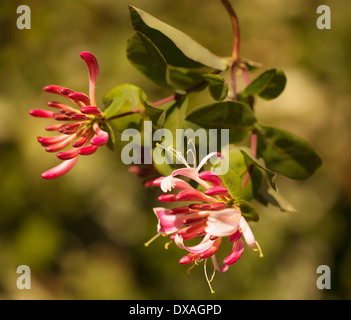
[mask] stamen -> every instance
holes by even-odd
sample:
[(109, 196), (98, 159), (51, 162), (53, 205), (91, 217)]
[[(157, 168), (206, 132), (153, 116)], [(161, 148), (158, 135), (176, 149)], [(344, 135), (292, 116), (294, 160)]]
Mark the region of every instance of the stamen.
[(264, 257), (262, 250), (260, 246), (256, 240), (255, 243), (257, 247), (257, 248), (252, 249), (255, 251), (258, 251), (259, 253), (259, 257), (262, 258)]
[(173, 243), (173, 241), (168, 241), (170, 242), (167, 242), (164, 246), (167, 251), (169, 249), (169, 245)]
[(170, 146), (167, 148), (166, 148), (162, 145), (158, 143), (156, 143), (156, 146), (158, 146), (169, 152), (178, 159), (188, 168), (190, 168), (190, 167), (186, 161), (183, 155)]
[(160, 236), (160, 234), (156, 234), (155, 236), (150, 239), (150, 240), (145, 243), (144, 244), (145, 247), (147, 247), (156, 239)]
[(205, 259), (204, 264), (204, 269), (205, 277), (210, 289), (211, 293), (212, 294), (216, 293), (215, 292), (212, 287), (211, 284), (212, 280), (213, 281), (215, 273), (215, 269), (212, 275), (210, 281), (208, 277), (206, 265), (207, 259)]
[(196, 259), (194, 263), (192, 266), (187, 269), (187, 274), (190, 274), (190, 272), (197, 264), (196, 263)]
[(188, 145), (191, 145), (193, 149), (194, 150), (189, 149), (187, 150), (187, 154), (190, 153), (191, 153), (194, 160), (194, 164), (193, 167), (196, 168), (197, 166), (196, 151), (195, 145), (193, 141), (193, 139), (191, 139), (188, 141)]

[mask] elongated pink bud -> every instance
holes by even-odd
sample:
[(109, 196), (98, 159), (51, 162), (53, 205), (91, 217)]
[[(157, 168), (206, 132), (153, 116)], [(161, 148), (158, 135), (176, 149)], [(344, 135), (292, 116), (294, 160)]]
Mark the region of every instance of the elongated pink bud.
[(90, 155), (94, 153), (95, 153), (98, 148), (98, 146), (93, 145), (89, 145), (84, 147), (83, 147), (79, 149), (79, 154), (82, 155)]
[(210, 196), (221, 195), (226, 195), (228, 193), (228, 189), (224, 186), (219, 186), (215, 187), (205, 190), (205, 194)]
[(81, 108), (80, 111), (84, 114), (97, 115), (101, 114), (101, 110), (98, 107), (94, 106), (85, 106)]
[(54, 117), (56, 113), (52, 111), (43, 110), (33, 109), (35, 110), (30, 110), (29, 114), (32, 116), (36, 117), (45, 118), (54, 118)]
[(197, 217), (187, 218), (183, 220), (183, 224), (186, 225), (192, 225), (204, 220), (205, 219), (207, 218), (203, 216), (199, 216)]
[(170, 212), (170, 214), (184, 214), (189, 213), (190, 209), (189, 207), (176, 207), (178, 208), (173, 208)]
[(174, 194), (163, 194), (158, 197), (158, 200), (162, 202), (175, 202), (176, 200), (176, 195)]
[(46, 104), (50, 107), (55, 108), (62, 110), (67, 108), (71, 108), (71, 107), (67, 105), (60, 102), (52, 101), (50, 101)]
[(184, 190), (178, 193), (176, 197), (176, 201), (193, 201), (212, 202), (217, 202), (216, 200), (208, 196), (207, 196), (198, 190), (194, 189), (186, 189), (188, 190)]
[(218, 175), (211, 171), (204, 171), (198, 174), (201, 179), (211, 183), (214, 186), (220, 186), (222, 185), (222, 181), (220, 177)]
[(54, 119), (60, 121), (67, 121), (71, 120), (71, 117), (64, 114), (55, 114)]
[(46, 147), (46, 151), (49, 152), (56, 152), (61, 150), (67, 147), (75, 138), (75, 134), (73, 135), (65, 136), (63, 137), (67, 137), (65, 139), (61, 141), (54, 144), (52, 144)]
[(71, 159), (75, 157), (79, 154), (79, 149), (75, 148), (73, 148), (67, 151), (58, 153), (57, 156), (59, 159), (63, 160), (67, 160)]
[(85, 105), (90, 105), (90, 98), (86, 95), (84, 93), (78, 92), (73, 92), (69, 94), (68, 97), (76, 102), (81, 102)]
[(68, 88), (63, 88), (61, 92), (63, 96), (68, 97), (68, 95), (72, 93), (73, 92), (75, 92), (73, 90)]
[(95, 94), (95, 87), (97, 79), (99, 74), (99, 70), (98, 63), (94, 55), (89, 52), (85, 51), (84, 51), (80, 53), (81, 58), (85, 61), (88, 67), (89, 71), (89, 95), (91, 102), (92, 105), (96, 105)]
[(45, 130), (50, 131), (57, 131), (62, 127), (66, 125), (63, 124), (54, 124), (46, 126)]
[(90, 119), (89, 117), (83, 114), (80, 114), (79, 113), (71, 115), (71, 119), (74, 120), (78, 121), (82, 120), (86, 120)]
[(62, 95), (63, 95), (62, 91), (66, 89), (68, 88), (66, 88), (61, 86), (55, 85), (50, 85), (46, 86), (42, 89), (46, 92)]
[(223, 209), (227, 208), (226, 204), (224, 203), (213, 203), (215, 204), (211, 204), (211, 206), (210, 210), (215, 211), (223, 210)]
[(65, 129), (68, 130), (78, 129), (83, 123), (73, 123), (65, 125)]
[(77, 139), (77, 140), (72, 143), (72, 146), (76, 148), (82, 147), (86, 142), (87, 140), (87, 138), (83, 136), (81, 136), (81, 137)]
[(73, 168), (73, 167), (76, 163), (78, 159), (78, 157), (75, 157), (75, 158), (68, 160), (62, 162), (62, 163), (55, 167), (45, 172), (40, 176), (45, 179), (53, 179), (61, 176), (65, 174)]
[(67, 139), (68, 136), (66, 135), (58, 135), (60, 136), (44, 137), (37, 137), (38, 142), (39, 142), (44, 146), (48, 146), (62, 141), (66, 139)]

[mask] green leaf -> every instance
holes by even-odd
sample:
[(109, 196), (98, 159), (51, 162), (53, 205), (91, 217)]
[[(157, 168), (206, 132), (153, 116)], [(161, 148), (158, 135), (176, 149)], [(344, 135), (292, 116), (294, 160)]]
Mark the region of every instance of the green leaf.
[(287, 80), (285, 75), (283, 71), (279, 70), (278, 70), (273, 77), (265, 89), (259, 93), (260, 97), (266, 100), (271, 100), (276, 98), (282, 93), (285, 88)]
[[(145, 94), (140, 88), (130, 84), (123, 84), (114, 88), (107, 93), (103, 99), (106, 106), (104, 112), (106, 120), (110, 122), (117, 130), (121, 132), (128, 128), (135, 128), (140, 129), (142, 125), (143, 118), (141, 114), (136, 111), (140, 111), (143, 112), (145, 108), (144, 106)], [(124, 116), (123, 115), (130, 112), (135, 112), (137, 113)]]
[(227, 97), (229, 88), (228, 89), (228, 84), (226, 83), (224, 78), (218, 75), (212, 74), (207, 74), (203, 76), (208, 83), (211, 96), (217, 101), (219, 101), (223, 100)]
[(243, 92), (246, 95), (258, 95), (262, 98), (266, 100), (271, 100), (279, 96), (283, 91), (285, 87), (286, 83), (286, 77), (283, 71), (279, 70), (279, 71), (273, 68), (266, 71), (261, 74), (256, 78), (247, 86)]
[(204, 66), (220, 70), (226, 70), (228, 66), (228, 59), (226, 58), (216, 56), (184, 33), (169, 25), (157, 19), (144, 11), (132, 6), (129, 6), (132, 24), (135, 30), (141, 32), (150, 39), (161, 52), (168, 64), (175, 66), (189, 68), (196, 68)]
[(226, 173), (227, 174), (221, 174), (222, 169), (224, 168), (220, 169), (218, 167), (214, 167), (214, 172), (221, 176), (220, 177), (222, 181), (224, 186), (226, 186), (229, 192), (234, 199), (239, 198), (241, 197), (242, 193), (241, 179), (239, 175), (233, 170), (231, 168), (227, 168)]
[(257, 130), (258, 142), (257, 149), (258, 155), (263, 158), (268, 169), (290, 178), (293, 179), (305, 179), (311, 176), (322, 164), (322, 160), (308, 142), (288, 132), (272, 127), (260, 125), (256, 125)]
[(265, 167), (266, 166), (257, 159), (253, 157), (242, 147), (240, 150), (244, 157), (246, 162), (247, 166), (253, 165), (259, 168), (265, 172), (266, 173), (273, 188), (276, 189), (276, 183), (277, 173)]
[(240, 207), (241, 212), (244, 217), (247, 221), (259, 221), (259, 217), (258, 213), (256, 209), (253, 205), (246, 201), (242, 199), (241, 198), (238, 202)]
[(164, 126), (166, 114), (166, 110), (160, 108), (154, 107), (150, 105), (145, 102), (145, 113), (153, 123), (154, 128), (157, 129), (161, 128)]
[(283, 198), (283, 196), (271, 187), (268, 185), (267, 181), (263, 181), (261, 186), (259, 195), (263, 198), (262, 199), (258, 199), (258, 201), (263, 202), (267, 205), (268, 203), (279, 208), (282, 212), (296, 213), (297, 211), (287, 200)]
[(243, 64), (244, 64), (246, 68), (249, 72), (254, 71), (260, 68), (261, 66), (262, 68), (262, 64), (260, 63), (255, 62), (250, 60), (241, 58), (242, 59), (240, 59)]
[[(230, 149), (228, 157), (229, 157), (229, 167), (233, 170), (240, 176), (241, 180), (241, 185), (242, 185), (247, 175), (248, 171), (248, 167), (246, 163), (245, 159), (239, 148), (232, 145)], [(256, 167), (254, 167), (251, 173), (251, 177), (242, 191), (241, 198), (248, 201), (252, 200), (255, 196), (260, 188), (262, 179), (262, 174), (261, 170)]]
[(128, 40), (127, 47), (127, 57), (131, 64), (145, 76), (154, 82), (162, 87), (169, 87), (166, 77), (167, 73), (167, 64), (164, 58), (160, 52), (157, 48), (148, 37), (139, 32), (134, 32)]
[(177, 92), (181, 94), (185, 94), (188, 89), (197, 88), (192, 91), (199, 91), (204, 89), (207, 85), (203, 78), (203, 76), (201, 72), (185, 68), (170, 66), (169, 64), (167, 67), (167, 81), (170, 86)]
[(218, 102), (202, 105), (194, 109), (187, 115), (186, 120), (194, 123), (206, 129), (229, 129), (229, 139), (231, 143), (236, 143), (242, 141), (245, 137), (249, 129), (253, 126), (256, 121), (255, 115), (247, 105), (243, 103), (235, 101), (221, 101), (223, 102)]

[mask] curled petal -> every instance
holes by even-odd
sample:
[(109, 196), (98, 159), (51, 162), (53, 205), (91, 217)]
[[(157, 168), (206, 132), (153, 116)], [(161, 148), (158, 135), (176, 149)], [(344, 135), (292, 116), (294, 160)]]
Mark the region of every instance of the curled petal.
[(170, 214), (170, 210), (169, 209), (161, 208), (154, 208), (153, 210), (156, 215), (158, 219), (158, 223), (157, 230), (159, 234), (170, 234), (175, 232), (179, 230), (182, 226), (182, 221), (184, 217), (183, 215), (174, 215)]
[(217, 259), (214, 253), (211, 257), (212, 262), (216, 270), (220, 271), (221, 272), (226, 272), (229, 268), (229, 266), (225, 264), (221, 266), (219, 266)]
[(52, 111), (43, 110), (33, 109), (35, 110), (30, 110), (29, 114), (32, 116), (36, 117), (45, 118), (54, 118), (56, 114), (56, 113)]
[(223, 260), (224, 264), (229, 265), (233, 264), (239, 260), (243, 253), (244, 249), (244, 243), (240, 238), (238, 241), (234, 242), (232, 251), (231, 251), (230, 255), (229, 255)]
[(207, 220), (207, 225), (206, 232), (212, 235), (219, 237), (223, 237), (231, 235), (238, 230), (239, 226), (239, 222), (241, 215), (240, 209), (231, 208), (218, 211), (209, 211), (209, 216)]
[(73, 167), (76, 163), (78, 159), (78, 157), (75, 157), (75, 158), (68, 160), (62, 162), (62, 163), (55, 167), (45, 172), (40, 176), (45, 179), (53, 179), (61, 176), (65, 174), (73, 168)]
[(92, 145), (100, 146), (105, 145), (108, 141), (109, 137), (108, 133), (104, 131), (101, 129), (100, 128), (97, 123), (96, 124), (95, 122), (93, 127), (95, 132), (96, 132), (96, 136), (90, 141)]
[(214, 186), (220, 186), (222, 185), (222, 181), (220, 177), (215, 173), (211, 171), (204, 171), (198, 174), (201, 179), (211, 183)]
[(249, 225), (243, 216), (240, 217), (239, 223), (241, 231), (246, 242), (249, 247), (254, 248), (256, 244), (255, 238)]
[(174, 240), (176, 244), (179, 248), (184, 249), (192, 253), (202, 253), (209, 249), (213, 244), (215, 240), (211, 240), (209, 235), (206, 235), (201, 242), (197, 245), (190, 247), (185, 246), (183, 242), (183, 238), (181, 235), (177, 234)]
[(209, 154), (202, 159), (199, 165), (196, 170), (199, 171), (202, 167), (202, 166), (206, 164), (206, 163), (210, 158), (214, 156), (218, 157), (222, 160), (225, 158), (221, 155), (222, 154), (217, 152), (213, 152)]
[(199, 254), (189, 253), (189, 254), (181, 258), (179, 261), (180, 264), (187, 264), (192, 263), (199, 258)]
[(238, 230), (231, 235), (230, 234), (229, 241), (231, 242), (235, 242), (239, 240), (241, 238), (242, 234), (240, 229), (238, 229)]
[(216, 238), (216, 239), (211, 247), (204, 252), (203, 251), (200, 255), (200, 258), (205, 259), (211, 256), (217, 252), (221, 244), (221, 239), (223, 238)]

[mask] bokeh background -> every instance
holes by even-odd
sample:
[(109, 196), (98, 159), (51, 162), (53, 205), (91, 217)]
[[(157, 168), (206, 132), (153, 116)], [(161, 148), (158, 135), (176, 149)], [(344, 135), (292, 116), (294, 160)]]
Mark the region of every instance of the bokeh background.
[[(277, 208), (258, 206), (261, 220), (251, 226), (265, 254), (261, 260), (257, 253), (247, 249), (240, 261), (223, 274), (217, 273), (213, 284), (216, 294), (210, 294), (201, 265), (187, 274), (187, 267), (177, 264), (184, 252), (174, 246), (164, 250), (166, 239), (160, 238), (147, 248), (142, 244), (156, 233), (156, 219), (151, 209), (158, 204), (155, 190), (145, 190), (139, 179), (127, 171), (120, 159), (120, 149), (114, 152), (102, 147), (94, 156), (81, 159), (70, 173), (54, 181), (44, 181), (39, 174), (60, 162), (53, 155), (46, 153), (35, 138), (43, 134), (48, 121), (30, 117), (28, 113), (31, 108), (42, 108), (52, 97), (41, 90), (47, 84), (63, 85), (86, 93), (88, 89), (88, 72), (78, 53), (84, 50), (94, 52), (101, 67), (97, 90), (98, 101), (114, 86), (124, 83), (132, 83), (141, 87), (153, 102), (169, 95), (137, 72), (125, 58), (126, 40), (132, 32), (127, 5), (132, 4), (184, 31), (216, 54), (224, 56), (231, 55), (232, 33), (228, 17), (219, 0), (147, 0), (57, 1), (32, 0), (25, 3), (31, 8), (31, 30), (19, 30), (16, 26), (18, 1), (1, 0), (0, 7), (0, 299), (351, 299), (351, 251), (350, 90), (351, 2), (346, 0), (331, 1), (279, 0), (232, 0), (240, 21), (242, 36), (242, 56), (261, 63), (264, 68), (275, 67), (283, 69), (288, 79), (286, 90), (277, 100), (270, 102), (259, 101), (256, 110), (261, 121), (290, 131), (308, 140), (324, 159), (323, 167), (310, 179), (300, 182), (279, 178), (278, 185), (283, 196), (298, 210), (297, 214), (282, 213)], [(318, 30), (316, 8), (322, 4), (330, 5), (332, 15), (332, 30)], [(31, 269), (31, 290), (19, 290), (16, 285), (18, 265), (28, 265)], [(328, 265), (331, 269), (331, 290), (319, 290), (316, 285), (318, 265)]]

